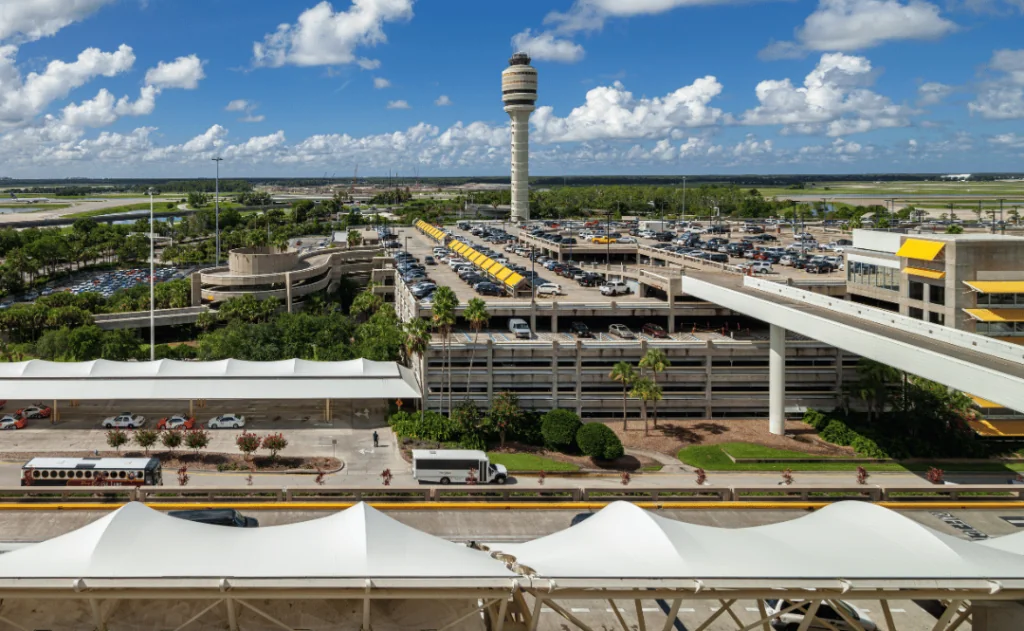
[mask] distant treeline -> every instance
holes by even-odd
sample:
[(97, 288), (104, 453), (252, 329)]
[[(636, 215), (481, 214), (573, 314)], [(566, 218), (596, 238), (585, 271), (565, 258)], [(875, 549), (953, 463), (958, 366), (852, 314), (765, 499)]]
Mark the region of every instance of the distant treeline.
[[(84, 180), (71, 184), (37, 180), (33, 181), (11, 180), (0, 181), (0, 186), (10, 187), (9, 191), (16, 194), (33, 195), (89, 196), (117, 193), (131, 193), (144, 194), (152, 187), (157, 193), (200, 192), (213, 193), (216, 189), (216, 181), (212, 179), (197, 179), (193, 180), (133, 180), (120, 182), (107, 180)], [(242, 179), (222, 179), (219, 184), (220, 192), (241, 193), (253, 191), (252, 181)]]

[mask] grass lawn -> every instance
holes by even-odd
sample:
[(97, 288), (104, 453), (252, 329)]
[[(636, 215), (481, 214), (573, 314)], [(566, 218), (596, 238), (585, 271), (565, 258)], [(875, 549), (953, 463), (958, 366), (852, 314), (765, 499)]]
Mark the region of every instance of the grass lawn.
[(488, 452), (490, 462), (504, 465), (510, 472), (525, 471), (568, 472), (574, 472), (579, 470), (578, 466), (574, 464), (555, 460), (531, 454), (517, 454)]
[(796, 471), (855, 471), (859, 465), (870, 471), (885, 472), (927, 471), (932, 465), (947, 472), (963, 471), (980, 472), (1010, 472), (1024, 470), (1024, 464), (1016, 463), (1010, 464), (981, 460), (975, 462), (943, 463), (916, 462), (910, 463), (866, 463), (862, 464), (842, 462), (819, 462), (784, 463), (735, 463), (727, 456), (726, 452), (737, 458), (805, 458), (814, 456), (801, 452), (772, 448), (750, 443), (733, 442), (714, 445), (697, 445), (684, 448), (676, 456), (685, 464), (711, 471), (780, 471), (786, 468)]

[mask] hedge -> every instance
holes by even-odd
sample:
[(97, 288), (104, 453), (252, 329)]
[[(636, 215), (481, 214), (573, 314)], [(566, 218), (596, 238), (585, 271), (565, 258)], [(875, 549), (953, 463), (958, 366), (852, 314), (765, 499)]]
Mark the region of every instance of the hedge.
[(829, 417), (820, 411), (809, 409), (803, 417), (804, 422), (819, 431), (819, 437), (828, 442), (842, 446), (851, 446), (858, 455), (870, 458), (890, 458), (889, 454), (870, 438), (860, 433), (841, 420)]
[(452, 442), (460, 439), (460, 431), (456, 424), (440, 413), (433, 411), (426, 411), (422, 413), (423, 418), (421, 422), (421, 412), (408, 412), (400, 411), (390, 416), (388, 420), (389, 425), (397, 436), (436, 442)]
[(625, 453), (621, 442), (617, 435), (607, 426), (601, 423), (589, 423), (579, 428), (576, 437), (576, 442), (582, 453), (596, 459), (613, 460), (620, 457)]
[(573, 452), (577, 443), (577, 434), (582, 425), (579, 416), (570, 410), (560, 409), (555, 409), (544, 414), (541, 423), (541, 432), (545, 445), (549, 448), (564, 452)]

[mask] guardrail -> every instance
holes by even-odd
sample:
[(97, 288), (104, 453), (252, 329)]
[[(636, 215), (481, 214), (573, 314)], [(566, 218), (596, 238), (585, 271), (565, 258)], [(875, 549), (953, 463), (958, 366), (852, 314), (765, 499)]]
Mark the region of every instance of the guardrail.
[(888, 311), (840, 299), (813, 293), (783, 284), (747, 276), (744, 280), (744, 286), (848, 315), (867, 321), (930, 338), (962, 348), (980, 351), (999, 358), (1024, 364), (1024, 349), (1019, 345), (919, 320)]
[(150, 487), (22, 487), (0, 488), (0, 506), (40, 503), (81, 503), (143, 501), (152, 505), (190, 503), (293, 503), (351, 502), (364, 501), (401, 503), (448, 502), (494, 502), (504, 504), (550, 502), (607, 502), (621, 500), (636, 502), (830, 502), (844, 500), (918, 502), (960, 501), (958, 502), (1024, 501), (1024, 485), (1010, 484), (980, 485), (886, 486), (875, 485), (825, 486), (764, 485), (760, 486), (719, 486), (711, 485), (677, 488), (631, 486), (611, 487), (526, 486), (521, 484), (508, 486), (482, 485), (395, 487), (327, 487), (305, 488), (267, 487), (224, 488)]

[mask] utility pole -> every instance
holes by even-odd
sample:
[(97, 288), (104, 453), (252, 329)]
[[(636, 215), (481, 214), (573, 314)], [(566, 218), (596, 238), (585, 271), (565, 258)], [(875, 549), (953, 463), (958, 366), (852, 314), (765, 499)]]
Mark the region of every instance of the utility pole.
[(219, 214), (219, 164), (224, 158), (217, 156), (211, 159), (216, 162), (215, 195), (215, 247), (216, 251), (215, 262), (215, 266), (219, 266), (220, 258), (220, 251)]
[(150, 233), (149, 237), (150, 243), (150, 350), (150, 361), (155, 361), (155, 250), (154, 243), (155, 239), (154, 224), (154, 202), (153, 200), (154, 190), (151, 186), (148, 190), (150, 198), (150, 225), (149, 229)]

